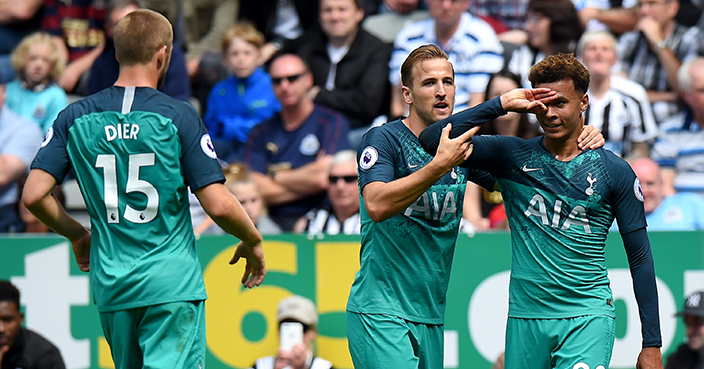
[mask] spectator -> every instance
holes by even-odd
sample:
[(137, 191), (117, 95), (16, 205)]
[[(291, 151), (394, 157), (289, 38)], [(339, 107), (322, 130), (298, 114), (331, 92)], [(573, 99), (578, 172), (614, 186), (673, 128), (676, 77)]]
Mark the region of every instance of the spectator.
[(187, 47), (188, 51), (186, 55), (188, 73), (191, 77), (195, 76), (202, 58), (205, 53), (220, 54), (220, 49), (225, 32), (234, 26), (238, 16), (240, 0), (184, 0), (184, 15), (186, 27)]
[(19, 116), (10, 110), (6, 103), (6, 86), (0, 83), (0, 233), (19, 232), (24, 231), (24, 225), (18, 216), (18, 201), (19, 191), (18, 180), (25, 176), (31, 162), (39, 148), (42, 138), (41, 127)]
[(186, 65), (189, 77), (191, 78), (192, 94), (200, 103), (200, 110), (203, 115), (207, 110), (207, 98), (216, 83), (226, 78), (228, 73), (225, 67), (223, 55), (221, 51), (223, 39), (226, 31), (234, 26), (238, 17), (240, 0), (185, 0), (183, 9), (187, 42)]
[(699, 34), (697, 28), (688, 28), (678, 24), (674, 19), (679, 7), (679, 0), (638, 0), (637, 8), (638, 20), (634, 31), (623, 34), (620, 39), (618, 49), (621, 72), (630, 79), (644, 86), (648, 93), (649, 100), (653, 106), (654, 115), (657, 123), (661, 124), (668, 118), (681, 111), (682, 107), (678, 103), (678, 94), (677, 70), (682, 63), (696, 56), (699, 46)]
[(687, 230), (704, 230), (704, 199), (694, 193), (682, 192), (665, 196), (659, 165), (650, 158), (641, 158), (635, 160), (631, 165), (641, 184), (648, 227), (650, 231)]
[(516, 49), (509, 55), (507, 63), (508, 69), (521, 77), (523, 87), (530, 87), (528, 76), (531, 68), (538, 62), (550, 55), (554, 55), (560, 52), (565, 53), (573, 53), (583, 30), (574, 6), (570, 0), (530, 0), (527, 9), (525, 27), (529, 35), (527, 43)]
[(578, 54), (590, 73), (590, 82), (588, 91), (589, 101), (589, 106), (584, 114), (585, 124), (592, 125), (601, 130), (606, 140), (605, 147), (621, 157), (648, 157), (650, 146), (659, 133), (645, 89), (639, 84), (611, 72), (617, 61), (616, 46), (616, 39), (609, 33), (605, 31), (594, 31), (583, 35), (578, 46)]
[(318, 315), (314, 303), (310, 300), (302, 296), (294, 295), (280, 301), (277, 311), (277, 320), (279, 328), (285, 323), (301, 323), (303, 333), (302, 342), (297, 343), (289, 350), (280, 347), (276, 356), (270, 356), (257, 359), (252, 369), (271, 369), (276, 368), (299, 369), (332, 369), (332, 363), (326, 360), (313, 355), (313, 349), (314, 341), (317, 335)]
[(313, 82), (312, 75), (306, 64), (297, 56), (290, 54), (284, 54), (277, 57), (271, 62), (270, 71), (275, 93), (283, 109), (270, 119), (254, 127), (249, 135), (243, 160), (253, 171), (253, 175), (269, 207), (269, 215), (285, 231), (291, 231), (296, 221), (308, 211), (324, 204), (328, 180), (327, 169), (330, 165), (333, 154), (340, 150), (349, 149), (348, 136), (348, 124), (344, 116), (334, 111), (315, 104), (308, 94)]
[(417, 10), (427, 9), (427, 7), (424, 0), (365, 0), (364, 5), (365, 13), (369, 15), (392, 12), (402, 15), (406, 15)]
[(279, 234), (282, 232), (280, 227), (270, 218), (266, 212), (266, 204), (260, 191), (246, 166), (239, 164), (232, 164), (225, 171), (226, 180), (225, 185), (228, 189), (240, 202), (242, 206), (261, 234)]
[(48, 131), (59, 112), (68, 105), (68, 98), (63, 89), (56, 84), (56, 80), (61, 74), (64, 67), (59, 58), (58, 52), (49, 34), (44, 33), (35, 33), (24, 39), (15, 50), (12, 55), (13, 68), (17, 71), (18, 79), (7, 84), (7, 104), (9, 108), (21, 116), (39, 125), (45, 134)]
[(699, 291), (691, 294), (685, 302), (683, 310), (677, 314), (683, 318), (686, 329), (686, 343), (680, 345), (674, 353), (670, 354), (667, 358), (665, 369), (699, 369), (704, 367), (704, 291)]
[(395, 117), (406, 114), (408, 107), (404, 102), (401, 92), (400, 68), (403, 62), (412, 50), (422, 45), (431, 43), (439, 46), (448, 54), (455, 71), (456, 96), (455, 101), (455, 111), (460, 111), (482, 102), (489, 75), (500, 70), (503, 63), (503, 49), (490, 25), (467, 11), (470, 5), (470, 0), (445, 1), (441, 0), (427, 0), (431, 17), (408, 25), (402, 29), (397, 36), (389, 67), (389, 77), (392, 87), (391, 115)]
[(659, 137), (653, 147), (651, 157), (662, 167), (662, 177), (666, 196), (676, 192), (691, 191), (704, 196), (704, 58), (698, 57), (682, 65), (678, 72), (678, 80), (682, 92), (682, 96), (689, 108), (661, 124)]
[(475, 0), (471, 2), (470, 12), (483, 18), (488, 17), (495, 19), (504, 27), (510, 30), (519, 30), (523, 28), (525, 21), (525, 17), (528, 0)]
[[(266, 213), (266, 206), (260, 191), (246, 166), (240, 163), (236, 163), (228, 166), (224, 171), (226, 180), (225, 185), (227, 188), (238, 200), (247, 214), (261, 234), (278, 234), (282, 233), (280, 228)], [(205, 233), (210, 234), (223, 234), (223, 232), (214, 222), (202, 209), (199, 204), (191, 203), (191, 214), (194, 214), (193, 207), (197, 206), (203, 215), (196, 220), (193, 216), (194, 232), (198, 235)]]
[[(90, 95), (109, 87), (117, 80), (119, 72), (119, 64), (115, 56), (115, 47), (113, 38), (115, 27), (118, 21), (128, 14), (140, 8), (139, 0), (111, 0), (108, 4), (105, 31), (107, 38), (104, 48), (91, 67), (87, 87), (86, 94)], [(186, 72), (184, 54), (180, 47), (173, 47), (171, 59), (167, 73), (159, 90), (171, 97), (184, 101), (188, 101), (191, 93), (188, 77)]]
[(25, 1), (6, 1), (0, 2), (0, 84), (5, 84), (15, 79), (15, 73), (11, 65), (10, 55), (22, 39), (34, 32), (40, 30), (42, 13), (40, 10), (45, 0), (27, 0)]
[(250, 23), (240, 23), (227, 31), (222, 41), (222, 46), (225, 64), (229, 70), (231, 76), (215, 85), (209, 95), (204, 122), (212, 138), (216, 150), (221, 158), (229, 162), (239, 160), (249, 133), (252, 127), (271, 117), (280, 110), (280, 105), (274, 94), (270, 77), (260, 66), (260, 50), (264, 43), (263, 37)]
[(589, 32), (599, 30), (612, 32), (616, 34), (621, 34), (633, 30), (638, 20), (635, 9), (637, 2), (636, 0), (572, 0), (578, 12), (579, 18), (583, 27)]
[(330, 206), (311, 210), (295, 225), (294, 232), (299, 233), (305, 233), (316, 236), (323, 234), (335, 235), (340, 234), (360, 234), (361, 227), (359, 209), (359, 193), (356, 154), (354, 150), (344, 150), (336, 153), (333, 157), (331, 166), (329, 170), (329, 185), (327, 190)]
[(259, 31), (264, 35), (266, 43), (262, 49), (262, 60), (270, 60), (275, 53), (281, 49), (284, 41), (298, 38), (306, 32), (318, 26), (319, 14), (319, 0), (260, 0), (256, 1), (240, 1), (239, 19), (252, 22)]
[(369, 128), (375, 118), (388, 113), (390, 90), (390, 85), (387, 79), (388, 65), (391, 55), (391, 45), (386, 44), (360, 27), (361, 22), (364, 17), (363, 0), (320, 0), (320, 13), (321, 29), (316, 28), (294, 41), (285, 43), (283, 50), (297, 54), (310, 66), (313, 76), (314, 86), (310, 93), (315, 102), (335, 110), (345, 115), (353, 132), (350, 141), (355, 148), (364, 132)]
[(80, 95), (85, 95), (89, 71), (95, 60), (101, 53), (105, 42), (104, 25), (106, 14), (103, 1), (93, 0), (87, 0), (79, 2), (66, 2), (58, 0), (44, 0), (42, 24), (42, 29), (53, 36), (53, 41), (57, 46), (62, 62), (66, 63), (66, 67), (58, 80), (58, 84), (68, 93)]
[(65, 369), (65, 364), (57, 347), (39, 334), (22, 326), (24, 319), (24, 315), (20, 310), (20, 292), (10, 281), (0, 280), (0, 366), (4, 369), (16, 368), (35, 369)]

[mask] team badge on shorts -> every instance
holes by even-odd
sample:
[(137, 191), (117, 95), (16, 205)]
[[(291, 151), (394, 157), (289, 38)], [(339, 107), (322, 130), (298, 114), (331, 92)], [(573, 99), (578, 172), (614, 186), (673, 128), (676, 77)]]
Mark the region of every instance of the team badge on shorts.
[(50, 142), (53, 137), (54, 133), (53, 127), (54, 126), (50, 127), (45, 136), (41, 144), (41, 148), (45, 147)]
[(378, 159), (378, 152), (373, 146), (368, 146), (364, 148), (359, 160), (359, 165), (361, 169), (366, 170), (370, 169), (374, 165)]
[(316, 155), (319, 152), (321, 145), (317, 137), (313, 134), (307, 134), (302, 140), (299, 150), (301, 154), (308, 156)]
[(211, 138), (209, 134), (205, 134), (201, 137), (200, 144), (201, 148), (204, 153), (209, 157), (213, 159), (217, 159), (217, 155), (213, 144)]
[(634, 182), (634, 190), (635, 196), (640, 202), (644, 202), (644, 198), (640, 182), (638, 178), (636, 178)]

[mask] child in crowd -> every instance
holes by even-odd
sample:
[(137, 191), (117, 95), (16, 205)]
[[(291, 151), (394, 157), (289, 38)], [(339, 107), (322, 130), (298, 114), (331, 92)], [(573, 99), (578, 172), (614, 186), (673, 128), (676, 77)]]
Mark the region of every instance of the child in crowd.
[(60, 60), (58, 50), (47, 33), (38, 32), (30, 35), (23, 39), (13, 52), (11, 56), (11, 63), (17, 74), (18, 79), (7, 84), (7, 104), (10, 109), (19, 115), (38, 124), (46, 133), (49, 129), (60, 111), (68, 105), (68, 98), (63, 89), (56, 84), (56, 80), (62, 73), (64, 65)]
[(219, 157), (229, 162), (236, 160), (244, 147), (250, 129), (257, 124), (267, 119), (280, 110), (280, 105), (274, 94), (270, 77), (261, 67), (261, 54), (260, 50), (265, 41), (263, 35), (250, 24), (246, 23), (241, 23), (234, 26), (225, 33), (222, 46), (224, 62), (229, 71), (231, 76), (215, 85), (208, 99), (204, 122), (212, 139)]
[[(243, 164), (232, 164), (225, 169), (224, 172), (226, 179), (225, 185), (231, 193), (235, 196), (257, 228), (262, 234), (278, 234), (282, 233), (281, 228), (266, 215), (266, 210), (264, 200), (262, 195), (254, 180), (251, 176), (248, 169)], [(204, 234), (221, 234), (218, 226), (207, 215), (196, 222), (196, 217), (193, 218), (195, 227), (193, 232), (197, 235)]]

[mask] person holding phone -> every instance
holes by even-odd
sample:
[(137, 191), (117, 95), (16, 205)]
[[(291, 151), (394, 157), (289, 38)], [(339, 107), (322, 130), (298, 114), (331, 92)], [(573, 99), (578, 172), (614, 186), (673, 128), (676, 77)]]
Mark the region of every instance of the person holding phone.
[(297, 295), (293, 295), (280, 301), (277, 311), (277, 320), (279, 328), (280, 346), (275, 356), (269, 356), (257, 359), (251, 369), (332, 369), (333, 365), (330, 361), (314, 356), (313, 351), (313, 343), (317, 335), (318, 316), (315, 305), (310, 299)]

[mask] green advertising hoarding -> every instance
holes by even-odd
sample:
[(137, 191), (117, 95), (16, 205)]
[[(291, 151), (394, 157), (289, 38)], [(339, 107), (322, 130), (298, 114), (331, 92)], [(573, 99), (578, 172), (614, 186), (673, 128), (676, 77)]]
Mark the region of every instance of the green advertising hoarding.
[[(278, 346), (276, 307), (279, 300), (292, 294), (304, 295), (315, 301), (320, 315), (316, 354), (333, 362), (337, 368), (352, 368), (345, 335), (344, 312), (350, 285), (359, 266), (359, 237), (340, 236), (311, 239), (305, 236), (284, 235), (266, 238), (265, 245), (268, 272), (265, 283), (249, 291), (239, 285), (244, 265), (229, 266), (236, 241), (233, 237), (202, 237), (197, 244), (209, 298), (206, 304), (206, 327), (208, 344), (207, 369), (247, 368), (259, 357), (274, 354)], [(20, 288), (26, 325), (44, 335), (58, 345), (69, 368), (112, 368), (109, 349), (102, 335), (97, 312), (91, 301), (87, 274), (80, 272), (74, 262), (68, 242), (61, 237), (0, 237), (0, 279), (9, 279)], [(445, 368), (488, 369), (503, 349), (504, 327), (506, 319), (511, 250), (508, 232), (459, 236), (448, 294), (445, 330)], [(684, 326), (672, 315), (680, 309), (684, 296), (695, 290), (704, 290), (704, 232), (650, 233), (658, 281), (664, 352), (670, 352), (683, 341)], [(641, 343), (640, 324), (625, 253), (619, 235), (614, 233), (607, 239), (606, 258), (617, 308), (617, 336), (611, 368), (633, 368)]]

